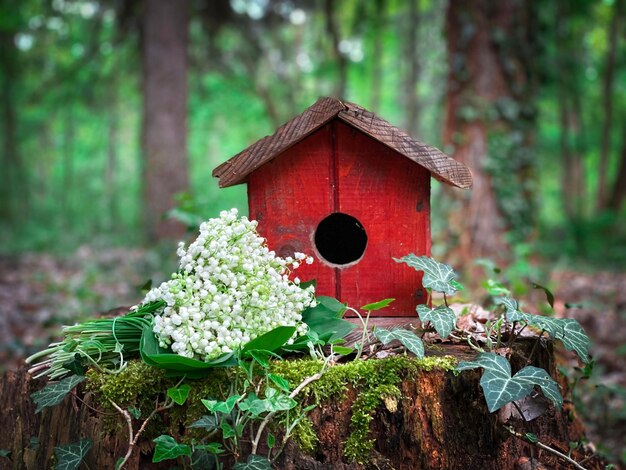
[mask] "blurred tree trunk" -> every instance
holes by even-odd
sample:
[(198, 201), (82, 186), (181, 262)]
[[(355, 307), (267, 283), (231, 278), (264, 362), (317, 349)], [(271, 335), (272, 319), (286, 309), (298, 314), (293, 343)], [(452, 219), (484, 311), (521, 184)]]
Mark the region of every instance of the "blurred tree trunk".
[(373, 36), (372, 55), (371, 61), (372, 65), (372, 72), (371, 93), (370, 104), (372, 112), (380, 112), (380, 106), (382, 82), (383, 70), (382, 60), (383, 52), (383, 34), (385, 23), (385, 0), (374, 0), (374, 4), (372, 31)]
[(405, 44), (406, 48), (405, 55), (408, 59), (407, 70), (404, 82), (404, 93), (403, 102), (405, 103), (406, 115), (404, 127), (411, 136), (419, 136), (419, 106), (417, 92), (416, 88), (419, 80), (420, 68), (417, 39), (420, 20), (418, 6), (420, 0), (409, 0), (409, 11), (406, 17), (406, 39)]
[(607, 39), (608, 46), (605, 61), (604, 78), (602, 82), (602, 104), (604, 119), (602, 127), (600, 158), (598, 172), (598, 184), (596, 202), (596, 206), (600, 209), (605, 208), (608, 202), (607, 198), (609, 191), (608, 171), (611, 148), (611, 132), (613, 125), (613, 95), (617, 45), (618, 41), (618, 33), (622, 19), (624, 0), (615, 0), (613, 7), (613, 13)]
[(585, 172), (583, 163), (581, 93), (577, 80), (573, 79), (580, 65), (575, 61), (575, 52), (582, 40), (581, 32), (571, 26), (571, 16), (570, 5), (565, 2), (559, 2), (556, 7), (555, 22), (556, 38), (557, 90), (560, 130), (559, 143), (563, 167), (561, 185), (561, 191), (562, 205), (566, 216), (572, 222), (581, 219), (585, 213), (583, 204), (586, 198)]
[(65, 113), (63, 131), (62, 156), (61, 162), (62, 166), (62, 183), (60, 189), (60, 199), (61, 209), (63, 216), (63, 226), (69, 230), (74, 222), (74, 208), (73, 201), (74, 179), (74, 160), (75, 138), (75, 123), (74, 110), (72, 106), (68, 106)]
[(120, 118), (118, 108), (116, 84), (113, 78), (109, 77), (111, 81), (109, 92), (108, 115), (108, 122), (107, 155), (104, 179), (106, 213), (106, 217), (102, 217), (106, 220), (105, 228), (112, 229), (116, 226), (117, 212), (117, 200), (116, 175), (118, 158), (117, 145), (118, 145), (119, 123)]
[(624, 125), (622, 133), (622, 144), (619, 167), (610, 197), (608, 205), (608, 208), (616, 212), (620, 209), (623, 202), (626, 198), (626, 125)]
[(324, 0), (324, 10), (326, 31), (330, 38), (332, 47), (332, 53), (336, 63), (338, 76), (336, 82), (333, 93), (335, 98), (344, 99), (346, 91), (348, 65), (346, 56), (341, 52), (340, 48), (341, 36), (339, 24), (335, 16), (336, 4), (335, 0)]
[(154, 241), (167, 237), (177, 237), (184, 233), (183, 226), (172, 220), (164, 220), (163, 215), (174, 206), (174, 195), (188, 188), (187, 137), (187, 57), (189, 10), (189, 0), (145, 0), (142, 22), (143, 93), (144, 98), (142, 130), (144, 202), (145, 230), (149, 240)]
[(15, 44), (15, 37), (19, 29), (19, 11), (16, 12), (8, 0), (0, 0), (0, 14), (3, 20), (0, 25), (0, 81), (1, 115), (2, 151), (0, 157), (0, 164), (2, 168), (0, 180), (0, 219), (10, 220), (14, 218), (18, 210), (17, 205), (29, 194), (25, 184), (24, 172), (18, 145), (17, 124), (17, 102), (16, 87), (19, 77), (18, 51)]
[[(444, 133), (444, 144), (454, 148), (451, 156), (467, 165), (473, 173), (474, 183), (472, 190), (462, 194), (454, 191), (453, 196), (459, 200), (459, 210), (451, 212), (449, 226), (459, 240), (457, 259), (467, 267), (474, 258), (489, 257), (499, 262), (506, 262), (508, 245), (504, 237), (506, 230), (514, 227), (521, 233), (531, 225), (532, 212), (532, 168), (529, 148), (532, 144), (534, 126), (533, 85), (529, 62), (532, 58), (530, 51), (531, 12), (527, 1), (506, 0), (495, 2), (484, 0), (450, 0), (446, 15), (446, 25), (449, 68)], [(506, 206), (510, 212), (502, 211)]]

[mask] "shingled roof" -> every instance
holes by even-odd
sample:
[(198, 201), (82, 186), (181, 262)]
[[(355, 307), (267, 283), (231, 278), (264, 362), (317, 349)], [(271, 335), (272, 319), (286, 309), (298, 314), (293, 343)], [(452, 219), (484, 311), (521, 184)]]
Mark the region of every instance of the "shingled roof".
[(219, 187), (228, 187), (245, 182), (248, 175), (258, 168), (308, 136), (333, 119), (337, 118), (355, 128), (427, 169), (438, 180), (449, 185), (465, 189), (472, 187), (472, 175), (468, 168), (445, 154), (436, 148), (425, 144), (412, 138), (407, 134), (376, 115), (353, 103), (346, 103), (334, 98), (323, 97), (301, 114), (293, 118), (278, 128), (273, 135), (264, 137), (227, 161), (215, 168), (212, 175), (219, 178)]

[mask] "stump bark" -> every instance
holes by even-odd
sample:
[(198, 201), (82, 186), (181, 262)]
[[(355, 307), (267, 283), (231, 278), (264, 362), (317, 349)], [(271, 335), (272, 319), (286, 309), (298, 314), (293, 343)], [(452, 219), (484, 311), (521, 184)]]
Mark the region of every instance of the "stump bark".
[[(480, 370), (469, 371), (456, 375), (450, 371), (436, 369), (431, 371), (420, 371), (413, 380), (404, 380), (399, 386), (402, 397), (383, 401), (373, 414), (369, 437), (374, 440), (373, 451), (362, 463), (346, 461), (344, 445), (351, 432), (352, 405), (357, 397), (356, 390), (348, 386), (344, 397), (334, 397), (322, 403), (310, 413), (310, 418), (319, 441), (314, 453), (305, 453), (291, 441), (275, 465), (277, 469), (333, 470), (371, 468), (384, 469), (520, 469), (541, 468), (564, 469), (573, 467), (559, 458), (511, 435), (504, 426), (515, 408), (506, 408), (497, 413), (488, 412), (479, 384)], [(95, 400), (79, 387), (75, 395), (70, 395), (59, 405), (37, 414), (29, 395), (43, 387), (44, 381), (31, 378), (25, 369), (5, 373), (0, 384), (0, 405), (2, 412), (0, 439), (0, 448), (11, 452), (10, 457), (0, 457), (0, 468), (38, 470), (53, 467), (54, 447), (74, 442), (87, 437), (93, 439), (93, 445), (84, 461), (89, 469), (114, 468), (117, 460), (126, 453), (128, 446), (127, 430), (120, 415), (119, 431), (110, 432), (110, 417), (98, 412)], [(584, 429), (576, 417), (571, 403), (566, 399), (564, 408), (560, 411), (549, 405), (547, 412), (532, 421), (524, 422), (518, 417), (509, 422), (521, 433), (534, 433), (542, 442), (566, 454), (570, 443), (584, 439)], [(148, 439), (139, 443), (125, 469), (171, 468), (174, 461), (151, 464), (152, 444)], [(552, 352), (550, 348), (542, 350), (534, 365), (546, 368), (556, 377)], [(443, 344), (440, 353), (456, 355), (459, 359), (468, 359), (468, 348)], [(602, 468), (602, 463), (594, 457), (585, 462), (585, 468)], [(576, 450), (571, 456), (578, 461), (585, 459), (583, 452)]]

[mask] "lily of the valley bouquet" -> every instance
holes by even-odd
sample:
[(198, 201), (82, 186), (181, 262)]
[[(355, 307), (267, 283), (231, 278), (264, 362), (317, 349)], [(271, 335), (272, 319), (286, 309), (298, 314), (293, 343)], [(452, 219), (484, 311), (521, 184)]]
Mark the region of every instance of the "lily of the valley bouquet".
[(315, 305), (314, 286), (302, 288), (297, 277), (291, 278), (292, 273), (303, 263), (312, 263), (312, 258), (300, 253), (294, 253), (293, 257), (281, 258), (268, 248), (265, 241), (256, 231), (257, 222), (239, 216), (236, 209), (220, 212), (220, 217), (201, 223), (199, 237), (186, 248), (181, 242), (177, 252), (180, 259), (179, 270), (171, 276), (170, 280), (151, 290), (140, 305), (133, 307), (128, 315), (111, 319), (98, 319), (64, 328), (64, 341), (51, 344), (49, 348), (28, 358), (28, 362), (40, 361), (30, 371), (56, 378), (74, 372), (77, 367), (90, 366), (105, 370), (119, 370), (129, 358), (141, 356), (149, 363), (156, 365), (154, 350), (160, 354), (173, 355), (192, 361), (215, 362), (239, 350), (252, 340), (280, 327), (291, 327), (287, 343), (291, 343), (308, 330), (307, 324), (302, 321), (302, 311)]

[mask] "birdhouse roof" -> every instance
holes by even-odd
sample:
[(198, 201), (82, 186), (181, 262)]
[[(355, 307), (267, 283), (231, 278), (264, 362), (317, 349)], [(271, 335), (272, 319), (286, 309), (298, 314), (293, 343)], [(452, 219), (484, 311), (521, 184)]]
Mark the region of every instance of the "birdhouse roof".
[(414, 139), (404, 132), (378, 116), (355, 104), (344, 102), (334, 98), (322, 97), (310, 107), (278, 128), (273, 135), (264, 137), (213, 170), (213, 176), (218, 177), (220, 187), (228, 187), (245, 182), (248, 175), (289, 148), (313, 133), (334, 118), (339, 119), (425, 168), (438, 180), (449, 185), (465, 189), (472, 187), (472, 176), (470, 170), (463, 164), (448, 156), (438, 149)]

